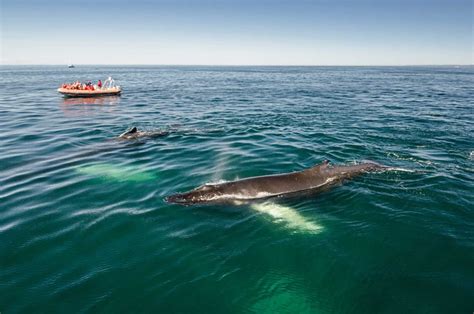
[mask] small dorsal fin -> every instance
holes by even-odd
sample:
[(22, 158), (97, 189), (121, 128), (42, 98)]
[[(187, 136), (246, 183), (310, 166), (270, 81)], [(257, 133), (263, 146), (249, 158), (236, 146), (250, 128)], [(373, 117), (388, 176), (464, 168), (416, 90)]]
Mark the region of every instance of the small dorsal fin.
[(138, 128), (134, 127), (130, 129), (120, 135), (119, 137), (124, 137), (131, 134), (137, 133), (137, 129)]
[(323, 169), (328, 167), (330, 162), (329, 160), (324, 160), (323, 162), (314, 166), (309, 169), (310, 170), (314, 170)]

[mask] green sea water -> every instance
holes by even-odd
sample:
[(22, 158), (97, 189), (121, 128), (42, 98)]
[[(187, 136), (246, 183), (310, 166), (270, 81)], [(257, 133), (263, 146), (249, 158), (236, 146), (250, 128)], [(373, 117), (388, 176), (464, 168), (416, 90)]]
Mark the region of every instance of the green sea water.
[[(1, 67), (0, 79), (0, 313), (250, 313), (473, 313), (474, 305), (474, 67), (183, 67), (79, 66), (73, 69), (56, 66)], [(182, 206), (167, 204), (163, 199), (170, 194), (187, 191), (205, 183), (302, 170), (328, 158), (333, 164), (348, 164), (370, 160), (407, 170), (367, 174), (316, 195), (237, 205)], [(103, 79), (111, 75), (123, 87), (123, 96), (88, 99), (64, 99), (55, 90), (64, 81)], [(145, 130), (170, 130), (168, 136), (131, 141), (117, 140), (117, 136), (133, 125)]]

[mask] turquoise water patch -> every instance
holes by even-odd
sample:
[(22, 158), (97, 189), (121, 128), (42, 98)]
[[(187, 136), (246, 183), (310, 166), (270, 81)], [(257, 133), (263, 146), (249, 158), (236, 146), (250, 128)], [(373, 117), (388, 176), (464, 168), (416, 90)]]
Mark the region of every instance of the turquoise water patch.
[(253, 313), (265, 314), (282, 313), (297, 313), (301, 314), (318, 313), (312, 304), (307, 292), (303, 288), (300, 282), (284, 274), (275, 274), (271, 273), (264, 281), (264, 287), (267, 293), (262, 293), (257, 301), (251, 305), (250, 310)]
[(78, 173), (105, 179), (113, 181), (120, 181), (141, 182), (153, 180), (157, 179), (157, 175), (147, 171), (144, 171), (138, 168), (131, 166), (123, 166), (106, 163), (101, 163), (99, 164), (87, 165), (76, 168), (76, 170)]

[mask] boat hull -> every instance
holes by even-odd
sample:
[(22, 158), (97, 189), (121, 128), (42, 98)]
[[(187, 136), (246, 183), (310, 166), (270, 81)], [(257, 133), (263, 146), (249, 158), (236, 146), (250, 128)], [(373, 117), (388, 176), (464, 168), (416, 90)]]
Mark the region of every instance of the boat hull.
[(59, 87), (58, 92), (61, 94), (66, 97), (94, 97), (109, 96), (120, 95), (121, 93), (121, 89), (113, 88), (114, 89), (102, 90), (76, 90), (60, 88)]

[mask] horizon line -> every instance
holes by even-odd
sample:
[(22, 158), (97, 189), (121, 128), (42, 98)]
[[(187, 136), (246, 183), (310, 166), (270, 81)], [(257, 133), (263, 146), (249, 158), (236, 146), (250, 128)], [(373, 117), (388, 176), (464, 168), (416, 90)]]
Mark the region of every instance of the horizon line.
[[(152, 63), (142, 64), (126, 64), (128, 63), (120, 64), (110, 64), (76, 63), (71, 63), (72, 65), (77, 66), (197, 66), (236, 67), (251, 67), (249, 66), (258, 67), (345, 67), (343, 66), (352, 67), (380, 67), (399, 66), (401, 67), (412, 66), (474, 66), (474, 63), (458, 64), (157, 64)], [(68, 64), (48, 64), (27, 63), (23, 64), (0, 64), (0, 66), (68, 66)]]

